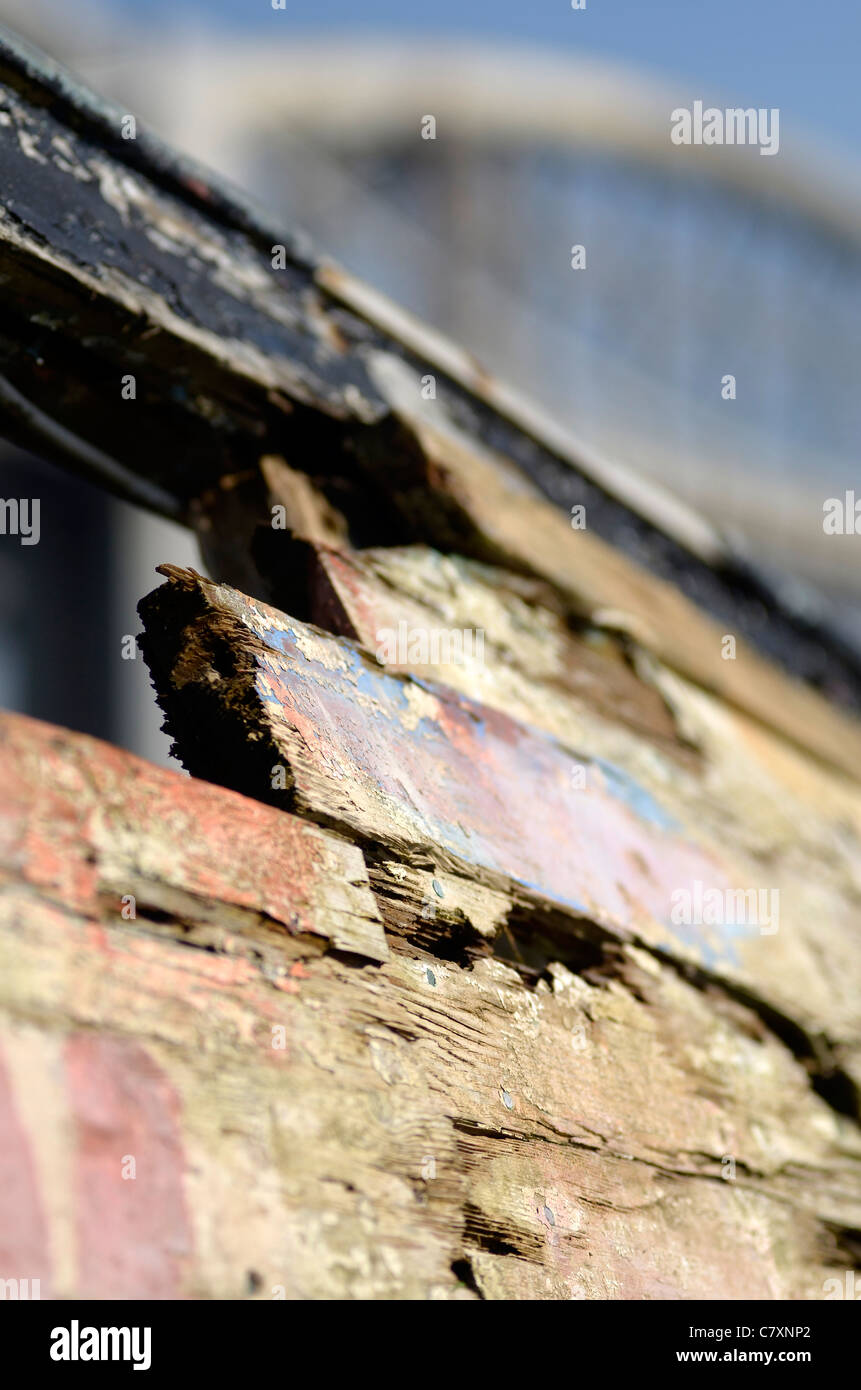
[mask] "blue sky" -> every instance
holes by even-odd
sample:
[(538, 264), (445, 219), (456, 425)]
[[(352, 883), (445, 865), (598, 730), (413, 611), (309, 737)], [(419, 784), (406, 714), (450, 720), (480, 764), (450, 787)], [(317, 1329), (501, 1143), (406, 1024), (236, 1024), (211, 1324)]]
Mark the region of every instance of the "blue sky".
[(781, 122), (836, 143), (861, 161), (861, 6), (857, 0), (587, 0), (587, 10), (572, 12), (569, 0), (287, 0), (287, 9), (273, 12), (270, 0), (118, 0), (111, 0), (113, 7), (141, 19), (142, 11), (158, 12), (160, 24), (186, 23), (193, 17), (206, 29), (232, 29), (247, 33), (364, 33), (460, 35), (486, 41), (523, 40), (559, 51), (582, 51), (636, 65), (650, 72), (702, 84), (704, 99), (737, 98), (749, 105), (781, 107)]

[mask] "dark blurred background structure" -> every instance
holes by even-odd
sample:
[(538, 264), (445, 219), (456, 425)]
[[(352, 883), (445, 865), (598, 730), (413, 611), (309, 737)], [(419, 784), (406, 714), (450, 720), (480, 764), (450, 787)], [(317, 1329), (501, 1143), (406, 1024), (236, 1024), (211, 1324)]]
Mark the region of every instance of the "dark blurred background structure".
[[(0, 16), (175, 144), (206, 161), (312, 237), (318, 247), (474, 352), (488, 368), (540, 402), (579, 438), (583, 453), (659, 479), (744, 540), (761, 564), (821, 587), (836, 624), (861, 635), (861, 538), (823, 533), (823, 501), (857, 485), (861, 408), (861, 180), (828, 121), (851, 149), (861, 130), (841, 102), (842, 68), (832, 73), (833, 111), (824, 106), (830, 79), (812, 63), (800, 82), (808, 39), (794, 22), (804, 5), (748, 5), (747, 25), (783, 24), (772, 67), (711, 35), (705, 18), (692, 28), (685, 4), (640, 5), (667, 34), (676, 76), (656, 74), (656, 53), (627, 3), (615, 6), (618, 41), (614, 50), (607, 15), (539, 5), (526, 31), (504, 5), (462, 5), (484, 19), (470, 32), (442, 5), (435, 35), (418, 34), (418, 7), (362, 6), (381, 31), (350, 37), (338, 4), (255, 13), (225, 0), (214, 8), (88, 2), (72, 14), (60, 5), (2, 0)], [(0, 703), (98, 734), (162, 761), (167, 754), (142, 663), (121, 658), (122, 638), (137, 631), (136, 599), (153, 586), (156, 562), (199, 563), (187, 534), (87, 490), (47, 467), (24, 457), (4, 451), (0, 495), (42, 497), (42, 541), (32, 548), (6, 542), (0, 554)], [(710, 104), (781, 108), (780, 152), (766, 159), (756, 148), (675, 148), (669, 141), (670, 112), (699, 98)], [(77, 586), (80, 632), (52, 608), (50, 595), (63, 575)], [(45, 651), (70, 650), (62, 685), (44, 671)], [(586, 247), (586, 270), (570, 268), (574, 244)], [(722, 399), (724, 375), (736, 377), (737, 399)], [(15, 595), (24, 587), (30, 598), (26, 628)], [(744, 16), (734, 2), (723, 9), (723, 24)], [(800, 136), (819, 114), (818, 143)], [(436, 139), (421, 138), (426, 115), (436, 122)], [(820, 106), (809, 106), (811, 82), (821, 92)]]

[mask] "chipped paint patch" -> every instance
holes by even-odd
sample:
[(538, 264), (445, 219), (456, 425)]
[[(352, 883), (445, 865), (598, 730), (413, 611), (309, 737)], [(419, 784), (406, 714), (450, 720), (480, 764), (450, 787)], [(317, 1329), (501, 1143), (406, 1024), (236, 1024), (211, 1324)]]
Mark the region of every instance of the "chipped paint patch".
[[(571, 773), (582, 765), (556, 741), (470, 699), (386, 673), (350, 642), (331, 638), (234, 591), (171, 571), (177, 594), (199, 589), (213, 624), (229, 616), (258, 637), (256, 650), (245, 641), (243, 663), (251, 662), (247, 679), (258, 697), (265, 731), (291, 768), (298, 805), (307, 814), (343, 826), (362, 839), (379, 839), (436, 853), (441, 849), (461, 862), (619, 932), (692, 957), (708, 968), (739, 963), (736, 934), (717, 927), (677, 928), (671, 920), (673, 894), (702, 882), (728, 888), (727, 869), (711, 854), (688, 839), (650, 793), (606, 763), (584, 787), (576, 787)], [(210, 683), (203, 654), (181, 658), (184, 673), (207, 698), (217, 719), (230, 718), (232, 706), (219, 707), (219, 682)], [(266, 796), (268, 789), (240, 776), (243, 791)]]

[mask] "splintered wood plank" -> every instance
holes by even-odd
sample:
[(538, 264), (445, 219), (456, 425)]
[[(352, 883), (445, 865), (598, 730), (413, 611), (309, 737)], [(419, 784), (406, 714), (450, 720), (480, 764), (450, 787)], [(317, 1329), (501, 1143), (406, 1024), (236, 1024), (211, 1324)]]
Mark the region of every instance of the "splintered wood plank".
[[(338, 641), (225, 587), (169, 567), (170, 584), (141, 604), (147, 631), (144, 647), (182, 757), (205, 775), (226, 775), (262, 797), (272, 791), (268, 768), (282, 756), (290, 774), (289, 800), (298, 810), (363, 838), (408, 850), (436, 848), (445, 856), (542, 894), (561, 906), (630, 931), (659, 922), (672, 885), (721, 872), (707, 856), (674, 835), (660, 807), (607, 768), (585, 768), (552, 740), (540, 737), (497, 711), (386, 673), (352, 644)], [(213, 718), (230, 719), (231, 711), (248, 721), (224, 736), (247, 741), (248, 760), (205, 758)], [(185, 714), (196, 703), (201, 719), (196, 737)], [(700, 953), (728, 949), (719, 934)], [(574, 772), (592, 773), (578, 789)]]
[[(705, 836), (675, 816), (671, 797), (660, 798), (622, 769), (451, 690), (390, 674), (354, 644), (338, 640), (223, 586), (165, 565), (168, 583), (140, 604), (147, 632), (142, 642), (178, 753), (193, 774), (220, 780), (347, 833), (362, 844), (431, 863), (510, 894), (516, 921), (518, 903), (544, 915), (544, 931), (573, 947), (579, 935), (636, 941), (752, 995), (837, 1051), (858, 1045), (859, 1025), (856, 984), (861, 975), (855, 894), (835, 875), (805, 887), (796, 865), (744, 859), (732, 837)], [(707, 891), (724, 903), (750, 890), (763, 907), (761, 917), (702, 911)], [(271, 768), (282, 764), (289, 775), (285, 791), (272, 788)], [(847, 848), (857, 884), (858, 842)]]
[[(16, 1182), (0, 1191), (0, 1278), (25, 1264), (46, 1297), (564, 1299), (819, 1298), (856, 1263), (861, 1207), (861, 1143), (857, 1125), (814, 1094), (804, 1068), (751, 1008), (681, 978), (670, 965), (629, 946), (601, 970), (578, 973), (553, 962), (532, 988), (503, 960), (440, 958), (398, 937), (380, 965), (351, 951), (326, 951), (331, 907), (308, 862), (278, 852), (292, 837), (289, 815), (146, 765), (101, 743), (14, 716), (2, 720), (5, 787), (0, 860), (0, 1116)], [(294, 874), (302, 929), (286, 929), (272, 874), (287, 897)], [(119, 890), (142, 881), (137, 916), (122, 917)], [(359, 851), (335, 841), (347, 879), (356, 883)], [(365, 884), (354, 890), (360, 915), (370, 915)]]

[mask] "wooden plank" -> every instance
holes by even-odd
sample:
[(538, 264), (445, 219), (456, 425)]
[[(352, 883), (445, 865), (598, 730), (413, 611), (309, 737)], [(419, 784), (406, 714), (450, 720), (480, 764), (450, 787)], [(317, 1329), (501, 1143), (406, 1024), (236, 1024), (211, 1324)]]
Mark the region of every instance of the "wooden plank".
[[(798, 851), (797, 830), (787, 836), (783, 854), (774, 853), (781, 822), (767, 809), (782, 793), (763, 780), (761, 807), (754, 795), (735, 832), (721, 802), (709, 807), (709, 774), (679, 795), (669, 778), (660, 797), (645, 780), (585, 749), (567, 746), (501, 711), (436, 685), (390, 674), (362, 650), (191, 572), (163, 566), (169, 582), (140, 604), (147, 635), (142, 642), (179, 756), (194, 775), (217, 779), (347, 834), (379, 855), (381, 846), (403, 858), (509, 896), (506, 926), (559, 959), (580, 960), (584, 947), (631, 942), (675, 960), (679, 968), (719, 982), (782, 1023), (785, 1035), (812, 1060), (820, 1048), (841, 1104), (855, 1111), (855, 1086), (841, 1058), (855, 1058), (861, 1034), (857, 997), (861, 960), (855, 927), (861, 866), (857, 839), (843, 846), (833, 870), (817, 876)], [(725, 906), (738, 891), (762, 893), (775, 910), (774, 920), (745, 921), (728, 909), (715, 920), (692, 905), (714, 890)], [(745, 836), (761, 815), (768, 856), (745, 851)], [(289, 772), (289, 787), (273, 793), (267, 771), (280, 758)], [(834, 855), (834, 832), (826, 823), (821, 840)], [(691, 921), (673, 909), (689, 893)], [(707, 809), (697, 825), (697, 801)]]
[[(0, 1187), (0, 1277), (25, 1266), (45, 1297), (342, 1298), (818, 1298), (857, 1261), (856, 1231), (861, 1223), (861, 1147), (856, 1126), (817, 1097), (803, 1068), (750, 1009), (687, 981), (646, 951), (625, 947), (613, 971), (573, 971), (558, 963), (532, 985), (500, 958), (465, 961), (432, 955), (394, 933), (382, 965), (326, 948), (331, 912), (326, 879), (309, 893), (307, 869), (276, 849), (293, 838), (287, 814), (156, 769), (96, 742), (23, 719), (3, 716), (5, 790), (0, 883), (0, 1108), (13, 1183)], [(283, 894), (296, 872), (303, 929), (291, 930), (265, 893), (248, 889), (247, 856), (266, 846)], [(118, 892), (143, 880), (137, 918), (122, 919)], [(337, 841), (355, 881), (358, 850)], [(353, 899), (367, 919), (367, 887)]]

